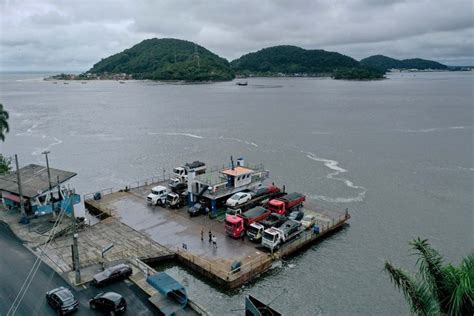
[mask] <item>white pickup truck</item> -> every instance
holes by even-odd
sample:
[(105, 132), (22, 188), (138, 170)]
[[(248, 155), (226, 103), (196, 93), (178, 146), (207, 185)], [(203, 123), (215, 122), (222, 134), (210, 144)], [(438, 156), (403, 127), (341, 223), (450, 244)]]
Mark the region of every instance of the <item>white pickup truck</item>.
[(167, 188), (163, 186), (157, 186), (152, 188), (151, 192), (147, 197), (147, 203), (153, 205), (164, 205), (166, 200), (166, 197), (169, 193)]

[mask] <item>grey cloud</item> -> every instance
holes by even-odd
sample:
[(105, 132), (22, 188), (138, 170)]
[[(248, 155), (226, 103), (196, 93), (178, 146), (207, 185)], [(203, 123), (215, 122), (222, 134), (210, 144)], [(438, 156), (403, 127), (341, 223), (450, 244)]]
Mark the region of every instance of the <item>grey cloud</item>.
[(101, 58), (120, 51), (150, 37), (173, 37), (194, 41), (230, 60), (248, 52), (275, 45), (290, 44), (307, 48), (335, 50), (358, 59), (380, 53), (398, 58), (417, 57), (429, 58), (454, 64), (473, 63), (473, 40), (472, 33), (474, 29), (472, 3), (466, 0), (441, 1), (419, 0), (408, 1), (372, 0), (357, 0), (341, 1), (327, 0), (311, 1), (231, 0), (209, 1), (198, 0), (194, 1), (136, 1), (130, 0), (108, 1), (70, 1), (39, 0), (35, 1), (0, 1), (0, 67), (5, 70), (22, 69), (43, 69), (86, 70)]

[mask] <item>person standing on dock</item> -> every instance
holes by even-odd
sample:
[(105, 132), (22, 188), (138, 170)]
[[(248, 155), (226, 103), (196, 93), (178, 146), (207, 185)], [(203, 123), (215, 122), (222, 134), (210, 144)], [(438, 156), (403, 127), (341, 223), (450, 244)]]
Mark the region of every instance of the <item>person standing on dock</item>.
[(212, 235), (212, 241), (214, 250), (215, 249), (217, 249), (217, 239), (215, 235)]
[(200, 232), (201, 240), (202, 242), (204, 239), (203, 240), (204, 232), (202, 227)]
[(209, 236), (209, 243), (213, 242), (212, 241), (212, 234), (210, 229), (208, 234)]

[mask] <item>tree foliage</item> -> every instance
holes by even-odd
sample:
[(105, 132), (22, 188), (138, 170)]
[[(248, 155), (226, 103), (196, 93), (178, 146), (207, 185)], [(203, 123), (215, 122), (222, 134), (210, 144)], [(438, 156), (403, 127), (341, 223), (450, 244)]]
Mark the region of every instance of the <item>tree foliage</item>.
[(419, 238), (410, 243), (415, 255), (418, 256), (417, 265), (419, 269), (419, 273), (412, 277), (405, 271), (394, 266), (388, 261), (385, 262), (385, 270), (389, 275), (395, 286), (402, 290), (408, 302), (413, 313), (419, 315), (473, 315), (474, 311), (474, 254), (472, 253), (463, 259), (460, 265), (457, 267), (450, 264), (445, 264), (442, 256), (434, 249), (429, 245), (427, 240), (422, 240)]
[(333, 79), (356, 80), (370, 80), (383, 79), (385, 72), (373, 68), (367, 67), (355, 67), (353, 68), (346, 68), (336, 69), (333, 74)]
[(132, 74), (134, 79), (173, 80), (200, 81), (209, 81), (232, 80), (234, 77), (234, 72), (230, 67), (228, 61), (214, 54), (205, 48), (188, 41), (173, 39), (157, 39), (155, 38), (146, 40), (122, 52), (103, 59), (92, 67), (88, 72), (97, 74), (106, 73), (121, 73)]
[(365, 66), (372, 67), (382, 71), (386, 71), (390, 69), (415, 69), (419, 70), (434, 69), (439, 69), (444, 70), (449, 68), (447, 66), (440, 63), (434, 61), (417, 58), (400, 60), (381, 55), (374, 55), (361, 60), (360, 63)]
[(11, 158), (5, 158), (1, 153), (0, 156), (0, 175), (7, 173), (11, 170)]
[(9, 114), (4, 108), (3, 104), (0, 103), (0, 139), (1, 141), (5, 141), (5, 134), (9, 132), (9, 123), (8, 125)]
[(308, 50), (298, 47), (285, 45), (266, 48), (259, 51), (247, 54), (231, 62), (231, 67), (235, 69), (238, 73), (244, 73), (248, 72), (252, 73), (287, 74), (305, 74), (312, 75), (320, 73), (332, 73), (335, 68), (342, 67), (358, 67), (358, 62), (352, 58), (336, 52), (330, 52), (322, 50)]

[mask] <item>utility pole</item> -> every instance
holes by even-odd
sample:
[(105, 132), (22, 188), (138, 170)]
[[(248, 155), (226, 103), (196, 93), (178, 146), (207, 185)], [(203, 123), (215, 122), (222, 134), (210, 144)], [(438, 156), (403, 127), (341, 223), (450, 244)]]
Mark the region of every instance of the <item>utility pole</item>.
[(72, 212), (71, 214), (73, 221), (73, 250), (72, 248), (73, 254), (73, 258), (75, 273), (75, 279), (76, 285), (80, 284), (81, 282), (80, 264), (78, 246), (78, 242), (77, 223), (74, 208), (74, 203), (73, 199), (72, 192), (69, 194), (69, 198), (71, 203), (71, 208)]
[(44, 154), (46, 158), (47, 171), (49, 184), (49, 188), (51, 195), (52, 198), (52, 188), (51, 177), (50, 170), (49, 166), (48, 155), (50, 152), (51, 151), (43, 151), (42, 154)]
[(23, 224), (28, 224), (29, 222), (28, 218), (27, 218), (24, 206), (23, 197), (22, 192), (21, 179), (19, 168), (18, 158), (17, 154), (15, 154), (15, 158), (17, 177), (18, 189), (19, 193), (20, 205), (21, 215), (22, 217), (20, 221)]

